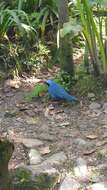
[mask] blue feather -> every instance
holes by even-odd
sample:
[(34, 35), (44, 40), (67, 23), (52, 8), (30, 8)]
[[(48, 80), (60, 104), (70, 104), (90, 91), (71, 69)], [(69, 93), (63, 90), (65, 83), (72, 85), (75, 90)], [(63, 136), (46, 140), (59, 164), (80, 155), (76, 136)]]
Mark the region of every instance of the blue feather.
[(68, 93), (65, 91), (65, 89), (58, 84), (52, 80), (47, 80), (46, 83), (48, 86), (48, 92), (50, 96), (54, 99), (59, 100), (64, 99), (68, 101), (78, 101), (78, 99), (76, 97), (72, 96)]

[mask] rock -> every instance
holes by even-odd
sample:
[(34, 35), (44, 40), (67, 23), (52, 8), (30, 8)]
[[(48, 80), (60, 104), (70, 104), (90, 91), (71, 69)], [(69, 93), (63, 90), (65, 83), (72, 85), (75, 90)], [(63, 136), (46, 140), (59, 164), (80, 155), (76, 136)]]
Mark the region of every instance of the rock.
[(87, 189), (89, 190), (107, 190), (107, 182), (98, 182), (100, 183), (96, 183), (92, 185)]
[(65, 178), (60, 186), (59, 190), (79, 190), (81, 186), (79, 182), (71, 176), (68, 174)]
[(85, 153), (86, 152), (90, 152), (94, 147), (95, 149), (95, 147), (94, 143), (90, 142), (88, 142), (80, 138), (78, 138), (74, 140), (74, 144), (77, 146), (78, 150), (79, 150)]
[(107, 123), (107, 114), (106, 112), (103, 116), (102, 121), (101, 119), (101, 124), (105, 125), (106, 127)]
[(31, 163), (31, 165), (40, 163), (42, 160), (42, 158), (40, 154), (37, 150), (33, 149), (31, 149), (29, 153), (30, 165)]
[(102, 108), (104, 113), (107, 114), (107, 102), (104, 103)]
[(33, 176), (37, 176), (43, 173), (47, 173), (49, 175), (54, 175), (59, 174), (58, 170), (53, 167), (49, 164), (47, 164), (43, 162), (43, 163), (36, 165), (30, 165), (24, 166), (24, 168), (31, 171)]
[(25, 147), (29, 148), (33, 148), (43, 145), (43, 142), (37, 139), (25, 139), (27, 138), (19, 140), (23, 142), (22, 143), (26, 146)]
[(103, 105), (102, 109), (103, 108), (104, 111), (106, 109), (107, 111), (107, 103), (106, 101)]
[(106, 115), (107, 113), (107, 109), (104, 109), (103, 111)]
[(82, 158), (81, 157), (77, 159), (76, 162), (76, 167), (74, 169), (74, 173), (76, 177), (80, 177), (78, 178), (84, 181), (86, 181), (88, 178), (89, 173), (88, 172), (87, 162)]
[(101, 114), (102, 114), (102, 110), (98, 109), (94, 109), (94, 111), (97, 117), (98, 116)]
[(75, 144), (79, 146), (82, 146), (86, 145), (86, 141), (85, 140), (80, 138), (76, 138), (74, 141), (74, 145)]
[(21, 82), (17, 79), (18, 80), (13, 79), (15, 80), (9, 79), (5, 81), (4, 86), (4, 90), (9, 87), (11, 88), (15, 88), (16, 89), (20, 87), (21, 86)]
[(67, 160), (67, 158), (64, 152), (60, 152), (55, 154), (54, 154), (46, 159), (44, 162), (46, 164), (55, 165), (53, 164), (58, 165), (59, 165), (63, 163)]
[(52, 142), (56, 141), (56, 139), (55, 135), (54, 135), (44, 132), (45, 133), (41, 133), (39, 136), (39, 138), (45, 141)]
[(102, 108), (100, 107), (102, 106), (98, 103), (94, 102), (89, 105), (89, 109), (94, 110)]
[(54, 105), (50, 104), (48, 107), (49, 110), (54, 110), (55, 109)]

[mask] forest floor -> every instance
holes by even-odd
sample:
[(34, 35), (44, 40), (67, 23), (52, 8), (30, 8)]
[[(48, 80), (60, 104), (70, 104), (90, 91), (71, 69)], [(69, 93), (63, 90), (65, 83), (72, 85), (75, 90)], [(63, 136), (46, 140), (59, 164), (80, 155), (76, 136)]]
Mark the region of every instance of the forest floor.
[[(15, 169), (19, 165), (23, 164), (28, 163), (29, 158), (28, 153), (31, 148), (33, 140), (38, 140), (37, 144), (36, 149), (40, 154), (43, 161), (55, 154), (58, 153), (62, 158), (58, 159), (63, 161), (63, 157), (66, 160), (61, 167), (62, 171), (66, 171), (65, 173), (72, 172), (76, 179), (74, 186), (74, 189), (95, 189), (95, 185), (100, 185), (100, 189), (100, 190), (107, 189), (107, 96), (103, 99), (93, 102), (94, 101), (84, 100), (80, 101), (80, 103), (76, 104), (71, 104), (63, 102), (54, 102), (50, 100), (46, 102), (41, 98), (29, 102), (25, 100), (25, 95), (32, 89), (32, 85), (29, 80), (24, 80), (19, 88), (12, 88), (7, 84), (1, 85), (0, 92), (0, 123), (1, 121), (0, 132), (1, 136), (7, 136), (14, 141), (15, 145), (14, 153), (10, 162), (9, 169)], [(76, 188), (78, 182), (80, 184), (79, 188)], [(103, 184), (98, 184), (101, 182)], [(106, 187), (105, 189), (101, 187)], [(33, 82), (35, 83), (36, 79)]]

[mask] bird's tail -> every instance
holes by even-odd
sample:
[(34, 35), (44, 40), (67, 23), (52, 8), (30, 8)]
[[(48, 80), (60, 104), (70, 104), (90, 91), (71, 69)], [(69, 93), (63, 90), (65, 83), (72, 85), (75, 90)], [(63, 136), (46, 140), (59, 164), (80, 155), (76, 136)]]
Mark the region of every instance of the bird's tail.
[(67, 100), (70, 101), (78, 101), (78, 99), (74, 96), (68, 95)]

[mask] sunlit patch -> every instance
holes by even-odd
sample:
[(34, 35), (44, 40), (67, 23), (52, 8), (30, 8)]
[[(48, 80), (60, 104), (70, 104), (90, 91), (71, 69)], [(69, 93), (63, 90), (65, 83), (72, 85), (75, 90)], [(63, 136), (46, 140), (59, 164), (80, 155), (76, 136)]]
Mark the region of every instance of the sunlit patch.
[(93, 185), (92, 186), (92, 190), (106, 190), (107, 188), (107, 184), (104, 184), (103, 182), (101, 183), (97, 183)]
[(83, 178), (87, 177), (88, 173), (87, 166), (84, 164), (85, 165), (81, 165), (74, 168), (75, 175), (78, 177), (85, 177)]

